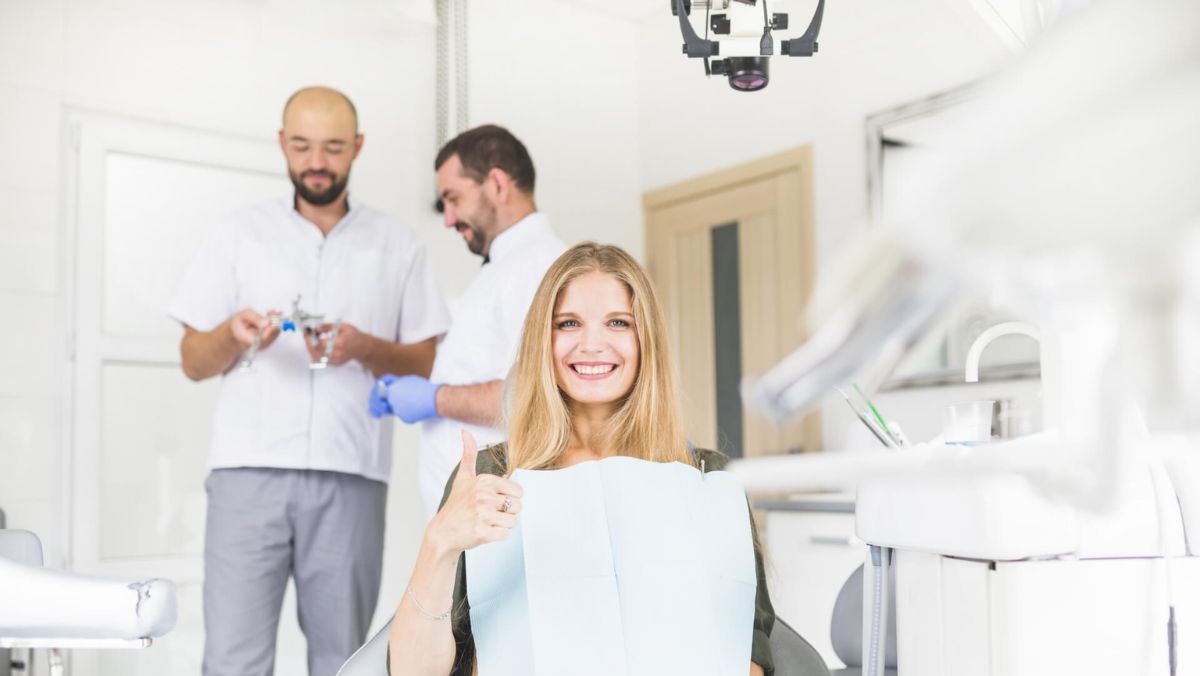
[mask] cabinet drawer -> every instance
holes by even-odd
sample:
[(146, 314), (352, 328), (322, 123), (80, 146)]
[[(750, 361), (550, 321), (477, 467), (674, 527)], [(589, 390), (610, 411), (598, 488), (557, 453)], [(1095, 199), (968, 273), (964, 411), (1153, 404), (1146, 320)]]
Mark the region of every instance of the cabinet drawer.
[(830, 630), (834, 604), (844, 582), (865, 559), (866, 547), (854, 534), (855, 519), (853, 513), (804, 512), (796, 511), (767, 511), (764, 545), (767, 581), (777, 616), (787, 622), (812, 644), (831, 668), (844, 666), (833, 651)]

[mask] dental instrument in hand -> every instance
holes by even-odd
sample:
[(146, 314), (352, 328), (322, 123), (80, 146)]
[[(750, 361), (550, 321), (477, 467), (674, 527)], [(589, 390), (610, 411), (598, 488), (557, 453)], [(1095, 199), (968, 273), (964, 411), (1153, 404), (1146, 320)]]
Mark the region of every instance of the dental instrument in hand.
[(322, 338), (327, 337), (325, 350), (319, 360), (310, 363), (310, 369), (323, 369), (328, 365), (341, 324), (340, 320), (333, 321), (330, 329), (324, 332), (319, 329), (327, 323), (323, 315), (310, 313), (299, 308), (301, 296), (297, 295), (292, 305), (291, 314), (269, 316), (267, 325), (259, 329), (250, 348), (246, 352), (239, 366), (239, 371), (247, 371), (251, 369), (258, 350), (261, 345), (263, 334), (268, 326), (278, 326), (282, 332), (303, 332), (313, 348), (318, 347)]

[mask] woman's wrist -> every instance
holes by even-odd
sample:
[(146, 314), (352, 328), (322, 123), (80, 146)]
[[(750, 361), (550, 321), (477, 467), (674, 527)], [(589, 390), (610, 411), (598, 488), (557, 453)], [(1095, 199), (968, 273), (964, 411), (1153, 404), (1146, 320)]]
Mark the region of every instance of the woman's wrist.
[(445, 565), (451, 562), (456, 563), (463, 550), (450, 544), (444, 536), (436, 515), (427, 528), (424, 535), (421, 549), (429, 558), (431, 563), (436, 566)]
[(424, 535), (406, 595), (411, 597), (412, 605), (417, 612), (428, 619), (443, 619), (442, 614), (449, 602), (454, 583), (460, 551), (446, 545), (440, 536), (435, 524), (431, 523)]

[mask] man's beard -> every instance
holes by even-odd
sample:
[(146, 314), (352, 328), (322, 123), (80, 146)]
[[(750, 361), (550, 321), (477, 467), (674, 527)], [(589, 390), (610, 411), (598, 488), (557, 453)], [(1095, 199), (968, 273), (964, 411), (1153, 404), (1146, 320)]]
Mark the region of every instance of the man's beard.
[[(331, 172), (313, 171), (307, 171), (297, 174), (289, 171), (289, 176), (298, 196), (306, 202), (315, 206), (324, 206), (335, 202), (345, 190), (348, 184), (349, 174), (340, 178)], [(322, 191), (315, 191), (307, 187), (304, 182), (304, 178), (311, 175), (324, 175), (329, 177), (330, 185)]]
[(495, 205), (489, 201), (487, 197), (481, 197), (482, 203), (477, 216), (471, 219), (481, 225), (473, 225), (461, 220), (455, 225), (456, 229), (460, 227), (465, 227), (472, 231), (472, 236), (467, 242), (468, 249), (474, 254), (486, 258), (490, 247), (490, 238), (486, 233), (484, 227), (485, 223), (488, 231), (495, 231), (497, 218)]

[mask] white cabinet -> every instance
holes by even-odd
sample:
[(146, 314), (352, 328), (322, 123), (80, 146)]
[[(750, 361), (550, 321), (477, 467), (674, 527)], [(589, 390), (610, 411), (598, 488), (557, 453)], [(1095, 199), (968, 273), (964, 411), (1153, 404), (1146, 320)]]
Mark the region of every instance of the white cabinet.
[(855, 537), (855, 520), (852, 496), (815, 497), (809, 498), (755, 503), (755, 508), (766, 512), (764, 530), (766, 578), (777, 617), (787, 622), (816, 649), (831, 668), (844, 666), (833, 651), (830, 629), (833, 607), (843, 583), (865, 559), (866, 546)]

